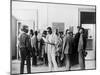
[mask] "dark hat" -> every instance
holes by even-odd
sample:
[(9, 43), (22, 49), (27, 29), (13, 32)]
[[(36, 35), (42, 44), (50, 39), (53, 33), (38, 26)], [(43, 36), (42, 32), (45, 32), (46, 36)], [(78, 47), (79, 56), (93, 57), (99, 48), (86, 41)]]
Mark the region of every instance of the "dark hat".
[(27, 29), (28, 31), (28, 26), (27, 25), (23, 25), (21, 30), (25, 32)]

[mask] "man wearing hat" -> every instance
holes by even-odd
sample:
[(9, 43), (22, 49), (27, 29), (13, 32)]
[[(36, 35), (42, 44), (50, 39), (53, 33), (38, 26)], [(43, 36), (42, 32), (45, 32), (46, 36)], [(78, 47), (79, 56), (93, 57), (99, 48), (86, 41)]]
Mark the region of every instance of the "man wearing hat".
[(27, 65), (26, 63), (27, 67), (27, 72), (30, 73), (31, 73), (31, 69), (30, 56), (30, 47), (31, 49), (30, 36), (26, 33), (28, 33), (28, 26), (24, 25), (21, 30), (22, 32), (22, 33), (19, 38), (19, 42), (20, 52), (21, 58), (21, 62), (20, 66), (21, 64), (20, 69), (20, 73), (23, 74), (24, 73), (24, 69), (25, 59), (26, 61)]

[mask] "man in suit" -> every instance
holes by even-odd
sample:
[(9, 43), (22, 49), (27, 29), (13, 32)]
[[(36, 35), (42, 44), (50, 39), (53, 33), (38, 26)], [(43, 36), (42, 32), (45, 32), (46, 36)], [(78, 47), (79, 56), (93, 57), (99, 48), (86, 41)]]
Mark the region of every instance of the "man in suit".
[(65, 36), (63, 40), (63, 49), (62, 50), (64, 55), (65, 53), (65, 61), (66, 69), (69, 70), (70, 70), (71, 66), (70, 62), (71, 64), (70, 59), (70, 55), (72, 54), (73, 46), (73, 41), (72, 32), (68, 31), (66, 32), (69, 34), (65, 35)]
[(27, 67), (27, 72), (30, 73), (31, 73), (31, 69), (30, 56), (31, 47), (30, 36), (26, 33), (28, 33), (28, 26), (24, 25), (22, 29), (21, 28), (22, 32), (22, 33), (19, 38), (19, 46), (20, 50), (21, 60), (20, 73), (23, 74), (24, 73), (24, 69), (25, 59), (27, 63), (27, 65), (26, 63)]
[(87, 54), (87, 52), (85, 50), (86, 48), (87, 36), (85, 33), (85, 29), (84, 28), (80, 28), (79, 33), (80, 37), (79, 35), (78, 49), (78, 55), (80, 68), (83, 70), (85, 69), (85, 57)]
[(77, 26), (77, 28), (78, 32), (75, 34), (74, 41), (74, 48), (72, 58), (72, 60), (70, 60), (75, 62), (72, 62), (72, 65), (75, 65), (79, 63), (78, 60), (78, 45), (80, 34), (79, 32), (80, 26)]

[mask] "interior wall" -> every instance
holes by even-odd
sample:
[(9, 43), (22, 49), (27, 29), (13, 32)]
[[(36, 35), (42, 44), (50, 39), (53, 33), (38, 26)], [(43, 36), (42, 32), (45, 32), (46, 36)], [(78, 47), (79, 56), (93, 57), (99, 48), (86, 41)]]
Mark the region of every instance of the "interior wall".
[(79, 9), (95, 9), (95, 7), (91, 6), (85, 6), (71, 5), (61, 5), (53, 4), (49, 4), (48, 7), (48, 15), (49, 25), (51, 25), (53, 21), (54, 22), (64, 22), (65, 26), (65, 29), (67, 29), (71, 27), (72, 25), (74, 29), (74, 33), (78, 32), (77, 31), (77, 27), (79, 24)]
[[(37, 13), (39, 14), (35, 14), (39, 17), (37, 18), (38, 20), (38, 29), (43, 30), (47, 28), (48, 26), (52, 26), (52, 23), (55, 22), (63, 22), (65, 25), (65, 29), (69, 28), (71, 26), (75, 26), (73, 27), (74, 29), (74, 33), (78, 32), (77, 31), (77, 27), (79, 24), (79, 17), (78, 13), (79, 15), (78, 9), (82, 8), (83, 9), (92, 9), (90, 8), (95, 9), (95, 7), (93, 6), (87, 6), (73, 5), (69, 5), (65, 4), (67, 5), (57, 4), (51, 4), (41, 3), (27, 2), (19, 2), (13, 1), (12, 4), (12, 10), (15, 9), (15, 10), (18, 9), (22, 10), (25, 9), (32, 10), (36, 9), (38, 11)], [(15, 15), (15, 11), (13, 14)], [(32, 15), (34, 14), (29, 14)]]
[[(40, 4), (40, 3), (31, 3), (31, 2), (16, 2), (16, 1), (14, 1), (12, 2), (12, 14), (16, 16), (19, 21), (21, 19), (21, 22), (25, 24), (26, 23), (27, 25), (29, 25), (29, 26), (33, 26), (34, 23), (34, 18), (35, 18), (35, 27), (37, 27), (36, 29), (40, 29), (41, 30), (42, 29), (42, 30), (45, 29), (47, 25), (47, 5), (46, 4)], [(23, 13), (27, 16), (20, 17)], [(22, 11), (20, 13), (18, 12), (19, 10), (24, 10), (24, 12)], [(24, 13), (24, 12), (27, 12), (27, 14)], [(37, 24), (38, 24), (38, 27), (37, 27)], [(18, 14), (20, 14), (18, 15)], [(30, 13), (29, 12), (30, 12)], [(22, 13), (22, 14), (21, 13)], [(17, 15), (16, 15), (17, 14)], [(33, 20), (33, 21), (32, 21)]]
[(12, 58), (17, 58), (17, 50), (16, 43), (17, 39), (16, 35), (17, 27), (17, 19), (13, 16), (12, 15), (12, 20), (11, 33), (11, 46)]

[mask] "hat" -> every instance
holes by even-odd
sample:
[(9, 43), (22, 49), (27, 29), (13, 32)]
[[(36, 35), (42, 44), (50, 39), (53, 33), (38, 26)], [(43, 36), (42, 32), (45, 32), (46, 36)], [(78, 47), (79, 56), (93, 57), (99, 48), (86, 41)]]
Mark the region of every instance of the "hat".
[(25, 32), (27, 29), (28, 31), (28, 26), (27, 25), (23, 25), (21, 30)]

